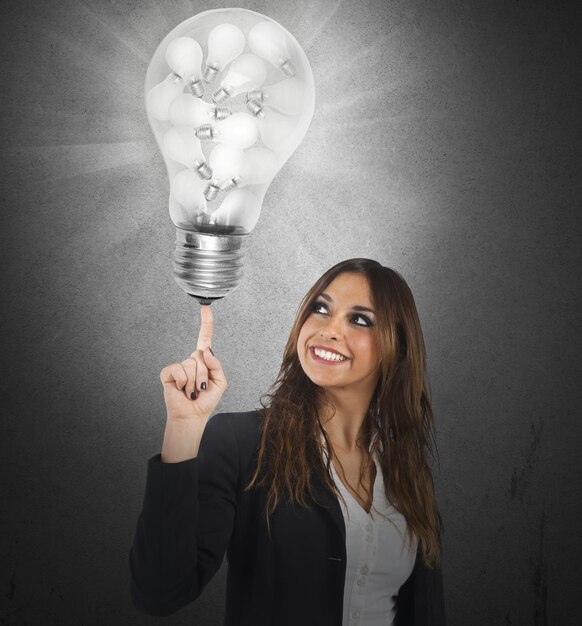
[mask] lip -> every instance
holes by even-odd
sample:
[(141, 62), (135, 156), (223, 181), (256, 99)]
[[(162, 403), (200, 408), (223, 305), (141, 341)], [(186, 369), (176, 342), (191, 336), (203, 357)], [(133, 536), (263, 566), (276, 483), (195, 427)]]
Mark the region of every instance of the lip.
[[(323, 345), (319, 344), (309, 346), (309, 351), (312, 357), (316, 362), (323, 363), (327, 365), (340, 365), (347, 362), (350, 358), (338, 351), (333, 349), (328, 346)], [(327, 351), (344, 357), (344, 361), (329, 361), (321, 358), (315, 354), (315, 349), (319, 349)]]

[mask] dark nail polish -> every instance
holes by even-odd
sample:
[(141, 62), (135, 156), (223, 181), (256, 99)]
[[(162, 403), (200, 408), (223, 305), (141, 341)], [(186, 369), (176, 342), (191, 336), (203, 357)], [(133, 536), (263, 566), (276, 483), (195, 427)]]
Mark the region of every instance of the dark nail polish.
[(191, 400), (195, 400), (197, 396), (196, 392), (194, 391), (190, 394)]
[(201, 390), (206, 390), (207, 386), (206, 382), (202, 382), (200, 386)]

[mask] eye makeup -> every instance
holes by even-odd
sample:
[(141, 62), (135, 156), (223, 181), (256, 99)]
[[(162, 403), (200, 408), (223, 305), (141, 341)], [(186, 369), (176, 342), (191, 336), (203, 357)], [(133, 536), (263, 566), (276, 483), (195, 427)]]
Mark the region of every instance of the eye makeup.
[[(352, 308), (354, 312), (350, 318), (350, 322), (359, 327), (374, 327), (374, 321), (369, 317), (358, 311), (368, 311), (373, 312), (369, 308), (357, 305)], [(329, 314), (329, 307), (327, 303), (318, 298), (311, 304), (310, 308), (311, 312), (317, 314)], [(357, 321), (362, 319), (364, 323)], [(326, 294), (322, 294), (323, 297), (326, 297)]]

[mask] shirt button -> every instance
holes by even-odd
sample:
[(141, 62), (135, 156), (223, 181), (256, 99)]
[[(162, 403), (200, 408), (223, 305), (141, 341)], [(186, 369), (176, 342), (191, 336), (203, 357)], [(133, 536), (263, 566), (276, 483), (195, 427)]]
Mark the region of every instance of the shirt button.
[(355, 610), (354, 612), (353, 610), (352, 616), (357, 619), (358, 618), (360, 617), (360, 612), (359, 610)]
[(361, 574), (365, 576), (367, 575), (369, 570), (367, 565), (364, 565), (360, 570)]
[(356, 581), (357, 585), (361, 587), (362, 586), (364, 585), (364, 580), (360, 578), (359, 577)]

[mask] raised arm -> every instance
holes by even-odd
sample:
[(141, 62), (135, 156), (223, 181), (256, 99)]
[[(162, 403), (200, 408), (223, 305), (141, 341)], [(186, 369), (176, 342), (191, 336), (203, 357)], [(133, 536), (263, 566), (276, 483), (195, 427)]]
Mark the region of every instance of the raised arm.
[(238, 447), (228, 419), (223, 414), (208, 420), (228, 386), (220, 363), (210, 350), (212, 335), (212, 315), (208, 307), (203, 307), (201, 328), (197, 348), (188, 359), (164, 368), (160, 376), (164, 389), (167, 417), (162, 454), (149, 459), (143, 508), (139, 517), (130, 554), (131, 594), (135, 606), (144, 612), (154, 615), (168, 615), (196, 599), (204, 587), (221, 565), (234, 523), (238, 483)]

